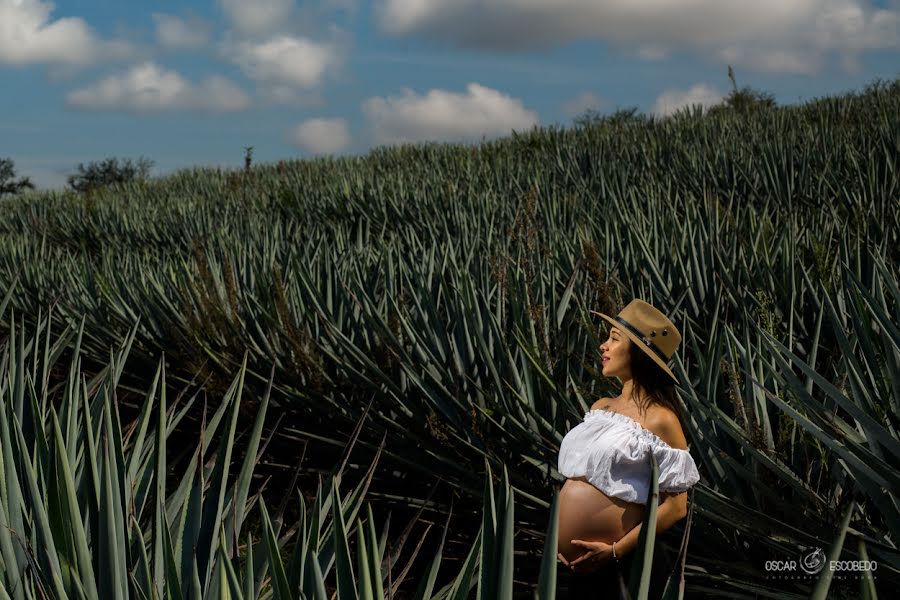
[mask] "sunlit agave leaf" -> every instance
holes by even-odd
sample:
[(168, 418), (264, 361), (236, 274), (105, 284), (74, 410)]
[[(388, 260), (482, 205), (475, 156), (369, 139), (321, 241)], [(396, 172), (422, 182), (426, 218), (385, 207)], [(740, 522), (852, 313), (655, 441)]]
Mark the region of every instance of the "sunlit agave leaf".
[[(860, 578), (860, 598), (864, 600), (877, 600), (877, 594), (873, 575), (871, 569), (864, 569)], [(860, 561), (869, 561), (866, 545), (862, 538), (858, 538), (858, 552)]]
[(499, 502), (500, 510), (497, 521), (499, 526), (496, 564), (498, 570), (490, 575), (498, 578), (497, 587), (497, 598), (501, 600), (513, 600), (513, 568), (514, 550), (513, 546), (514, 534), (514, 504), (513, 491), (509, 484), (507, 468), (503, 464), (503, 476)]
[[(381, 544), (376, 534), (373, 515), (370, 503), (367, 503), (366, 534), (365, 542), (368, 546), (367, 554), (368, 560), (368, 564), (365, 568), (369, 571), (371, 580), (374, 582), (373, 597), (376, 600), (384, 600), (384, 579), (388, 573), (382, 573), (381, 566), (383, 563), (384, 545)], [(385, 542), (391, 515), (389, 513), (382, 537)]]
[(828, 592), (834, 572), (829, 566), (833, 561), (837, 561), (840, 557), (843, 547), (844, 540), (852, 517), (856, 507), (855, 501), (851, 501), (844, 514), (837, 536), (834, 540), (829, 550), (826, 565), (819, 576), (815, 587), (811, 596), (811, 600), (825, 600), (828, 596)]
[(414, 596), (416, 600), (430, 600), (432, 597), (432, 592), (441, 562), (443, 550), (450, 522), (453, 515), (453, 505), (451, 500), (450, 510), (447, 515), (447, 519), (445, 525), (441, 538), (433, 559), (424, 577), (420, 580), (420, 584)]
[(559, 507), (559, 490), (554, 488), (553, 497), (549, 514), (539, 578), (538, 583), (537, 594), (538, 600), (555, 600), (556, 594), (556, 578), (558, 567), (558, 561), (557, 557), (558, 551)]
[(461, 566), (459, 574), (449, 583), (442, 588), (434, 597), (438, 598), (452, 600), (464, 600), (469, 598), (472, 585), (472, 579), (479, 564), (479, 560), (483, 531), (481, 528), (473, 541), (468, 554)]
[(15, 567), (5, 570), (8, 585), (18, 599), (24, 597), (22, 590), (23, 581), (20, 575), (26, 564), (25, 554), (21, 545), (11, 536), (16, 532), (25, 532), (23, 514), (25, 504), (19, 482), (19, 477), (13, 452), (12, 440), (16, 438), (9, 422), (12, 416), (11, 405), (3, 393), (0, 397), (0, 453), (2, 457), (0, 464), (2, 471), (4, 491), (0, 498), (4, 505), (0, 511), (0, 517), (3, 521), (0, 525), (0, 551), (2, 551), (5, 563)]
[(331, 488), (332, 503), (331, 510), (333, 528), (332, 532), (335, 551), (336, 573), (338, 595), (352, 599), (357, 597), (354, 575), (349, 551), (346, 528), (336, 481)]
[(265, 504), (264, 500), (260, 499), (260, 511), (262, 518), (262, 532), (267, 553), (269, 567), (272, 572), (272, 586), (275, 600), (289, 600), (293, 597), (289, 588), (287, 579), (281, 558), (279, 548)]
[(265, 573), (265, 562), (260, 566), (258, 574), (255, 570), (258, 561), (254, 560), (254, 549), (253, 537), (248, 530), (245, 543), (245, 553), (243, 571), (243, 589), (245, 598), (257, 598), (257, 591), (261, 589), (261, 582)]
[[(845, 462), (840, 463), (847, 472), (855, 476), (856, 480), (880, 510), (890, 529), (894, 532), (900, 525), (900, 514), (886, 491), (890, 486), (879, 473), (874, 471), (866, 460), (874, 460), (870, 455), (864, 459), (851, 452), (845, 445), (831, 438), (819, 428), (779, 398), (766, 391), (766, 397), (799, 423), (802, 427), (839, 455)], [(884, 474), (890, 476), (892, 472)]]
[(187, 581), (189, 593), (185, 594), (190, 598), (202, 598), (202, 591), (199, 573), (195, 554), (191, 562), (190, 571), (190, 577)]
[(158, 366), (150, 387), (144, 399), (143, 404), (135, 425), (132, 431), (136, 431), (135, 438), (133, 442), (128, 435), (122, 440), (126, 444), (130, 444), (130, 459), (128, 463), (126, 482), (126, 489), (130, 492), (138, 482), (138, 471), (144, 469), (148, 457), (144, 450), (144, 445), (151, 420), (152, 410), (161, 373), (161, 367)]
[[(894, 455), (900, 456), (900, 445), (882, 426), (843, 395), (832, 385), (806, 365), (774, 339), (769, 339), (770, 343), (783, 352), (806, 373), (813, 377), (819, 387), (829, 393), (829, 397), (835, 399), (836, 403), (860, 421), (866, 432), (879, 442)], [(870, 449), (855, 447), (855, 451), (867, 455), (864, 462), (854, 454), (848, 454), (848, 462), (857, 466), (873, 480), (889, 489), (900, 489), (900, 472), (890, 468), (884, 461)], [(830, 446), (845, 448), (844, 444), (828, 435), (816, 426), (815, 434), (824, 443)], [(813, 403), (799, 394), (799, 398), (807, 404)], [(773, 358), (783, 361), (781, 354), (775, 353)], [(853, 439), (846, 438), (847, 445), (855, 444)], [(754, 384), (764, 389), (758, 381), (752, 379)], [(801, 415), (795, 412), (791, 415), (796, 419)], [(873, 467), (881, 467), (878, 472), (873, 471)], [(782, 372), (786, 374), (790, 369), (786, 367)], [(773, 395), (764, 390), (770, 399)], [(785, 405), (780, 401), (779, 406)]]
[(273, 365), (266, 391), (258, 407), (256, 417), (245, 452), (245, 458), (238, 478), (234, 487), (229, 489), (230, 502), (233, 509), (227, 513), (224, 524), (228, 546), (226, 546), (227, 554), (232, 555), (232, 539), (236, 548), (244, 520), (252, 474), (259, 459), (258, 453), (260, 441), (269, 403), (274, 375), (274, 365)]
[[(127, 592), (123, 587), (128, 583), (124, 561), (124, 545), (120, 543), (124, 536), (120, 531), (124, 524), (119, 518), (117, 507), (121, 499), (118, 493), (118, 483), (115, 477), (115, 465), (110, 465), (115, 459), (110, 448), (111, 440), (107, 429), (101, 456), (101, 483), (103, 490), (101, 496), (99, 529), (100, 527), (100, 558), (99, 563), (104, 575), (101, 579), (100, 593), (105, 597), (119, 600), (126, 597)], [(108, 400), (104, 408), (107, 419), (109, 419)], [(37, 501), (34, 505), (39, 506)]]
[(656, 539), (656, 532), (659, 497), (659, 486), (658, 481), (659, 467), (654, 454), (650, 451), (649, 455), (650, 477), (650, 485), (646, 501), (643, 521), (639, 535), (637, 545), (634, 550), (634, 560), (631, 566), (631, 573), (628, 586), (629, 596), (638, 600), (647, 600), (649, 592)]
[[(356, 526), (357, 538), (357, 573), (359, 574), (357, 578), (357, 594), (359, 598), (365, 599), (369, 599), (373, 597), (373, 581), (369, 568), (368, 552), (363, 525), (358, 517)], [(380, 589), (380, 580), (376, 580), (377, 585)]]
[(76, 578), (81, 580), (85, 593), (93, 597), (99, 595), (95, 580), (92, 559), (77, 500), (74, 480), (68, 464), (65, 446), (55, 411), (51, 410), (57, 468), (62, 485), (60, 492), (61, 505), (57, 507), (61, 513), (57, 518), (61, 518), (65, 522), (69, 529), (67, 537), (71, 536), (71, 550), (74, 555), (70, 557), (77, 565), (77, 573)]
[(309, 600), (327, 600), (328, 596), (325, 586), (324, 576), (319, 566), (319, 562), (310, 549), (306, 559), (307, 565), (303, 587), (304, 592)]
[(684, 573), (687, 556), (687, 549), (689, 541), (694, 509), (694, 500), (695, 488), (692, 487), (688, 493), (688, 510), (684, 526), (684, 531), (680, 548), (671, 574), (666, 583), (662, 596), (662, 600), (682, 600), (685, 592), (685, 586)]
[(235, 600), (244, 600), (244, 596), (240, 581), (229, 556), (228, 558), (225, 549), (227, 546), (226, 539), (223, 531), (220, 539), (220, 543), (218, 549), (218, 560), (217, 562), (220, 566), (220, 590), (227, 590), (229, 597)]
[(243, 389), (244, 377), (246, 369), (246, 352), (245, 361), (237, 375), (238, 381), (235, 396), (226, 395), (222, 402), (231, 405), (230, 425), (221, 437), (215, 463), (215, 468), (209, 480), (208, 499), (204, 506), (200, 524), (199, 538), (193, 552), (198, 560), (197, 566), (199, 575), (204, 586), (208, 586), (212, 576), (211, 567), (214, 561), (218, 539), (218, 532), (222, 524), (231, 458)]
[[(204, 459), (211, 445), (204, 442), (213, 438), (221, 420), (225, 415), (227, 410), (231, 405), (237, 391), (239, 382), (242, 382), (242, 377), (239, 372), (232, 381), (221, 402), (204, 428), (201, 437), (201, 443), (196, 452), (199, 472), (196, 476), (206, 475), (207, 470), (204, 464)], [(188, 470), (184, 474), (178, 488), (167, 499), (167, 518), (170, 522), (174, 521), (177, 513), (183, 506), (192, 480), (195, 476), (193, 471)]]
[(166, 568), (166, 564), (163, 533), (168, 531), (168, 521), (165, 510), (167, 463), (167, 407), (165, 362), (161, 359), (159, 363), (160, 379), (161, 383), (159, 401), (156, 413), (156, 423), (154, 457), (154, 489), (153, 536), (153, 594), (157, 597), (163, 597)]

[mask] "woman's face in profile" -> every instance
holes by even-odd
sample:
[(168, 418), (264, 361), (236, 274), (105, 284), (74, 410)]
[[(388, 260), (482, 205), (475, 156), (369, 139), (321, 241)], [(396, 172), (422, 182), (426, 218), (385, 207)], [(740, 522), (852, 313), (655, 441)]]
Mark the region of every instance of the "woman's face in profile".
[(614, 377), (626, 375), (630, 377), (630, 361), (629, 348), (632, 341), (622, 333), (620, 329), (612, 326), (609, 331), (607, 339), (598, 347), (601, 353), (602, 370), (602, 374), (607, 377)]

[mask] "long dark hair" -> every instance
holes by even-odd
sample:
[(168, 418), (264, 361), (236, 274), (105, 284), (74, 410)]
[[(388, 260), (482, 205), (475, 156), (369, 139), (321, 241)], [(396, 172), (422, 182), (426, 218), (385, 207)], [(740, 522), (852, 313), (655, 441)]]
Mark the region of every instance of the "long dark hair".
[(678, 418), (684, 432), (685, 429), (674, 380), (649, 357), (632, 339), (629, 349), (630, 363), (633, 385), (632, 395), (638, 407), (640, 413), (644, 413), (650, 405), (657, 404), (672, 410)]

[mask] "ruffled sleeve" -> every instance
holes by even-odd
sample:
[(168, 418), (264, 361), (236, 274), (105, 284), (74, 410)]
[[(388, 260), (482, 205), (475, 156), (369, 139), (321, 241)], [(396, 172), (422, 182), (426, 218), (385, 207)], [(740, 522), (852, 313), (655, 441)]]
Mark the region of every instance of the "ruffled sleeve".
[(700, 477), (695, 463), (689, 451), (658, 444), (654, 446), (653, 451), (659, 467), (659, 490), (663, 492), (681, 492), (685, 491), (697, 483)]

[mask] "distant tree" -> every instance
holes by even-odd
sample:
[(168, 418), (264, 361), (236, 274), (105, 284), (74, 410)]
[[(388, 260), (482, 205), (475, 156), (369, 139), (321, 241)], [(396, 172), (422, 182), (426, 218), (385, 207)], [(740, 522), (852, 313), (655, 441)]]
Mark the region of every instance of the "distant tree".
[(118, 158), (113, 157), (100, 161), (92, 161), (86, 165), (79, 163), (76, 173), (71, 175), (67, 178), (68, 185), (74, 190), (80, 192), (86, 192), (110, 185), (126, 183), (133, 181), (146, 179), (154, 163), (150, 160), (142, 157), (135, 162), (128, 158), (120, 162)]
[(607, 114), (595, 109), (589, 109), (578, 116), (573, 121), (575, 125), (581, 127), (601, 124), (618, 125), (642, 122), (646, 121), (646, 116), (639, 112), (638, 107), (627, 107), (618, 109), (611, 113)]
[(604, 119), (604, 114), (599, 110), (592, 108), (590, 108), (574, 118), (573, 123), (579, 127), (583, 127), (597, 123)]
[(35, 187), (31, 180), (27, 177), (16, 180), (15, 175), (14, 161), (8, 158), (0, 159), (0, 197), (7, 195), (14, 195), (19, 193), (26, 189), (34, 189)]
[(756, 110), (776, 108), (777, 104), (774, 95), (768, 92), (753, 89), (748, 86), (742, 88), (738, 88), (733, 69), (729, 64), (728, 69), (728, 77), (732, 85), (732, 91), (723, 99), (723, 103), (717, 106), (711, 108), (709, 112), (716, 112), (722, 110), (730, 110), (740, 113), (748, 113)]

